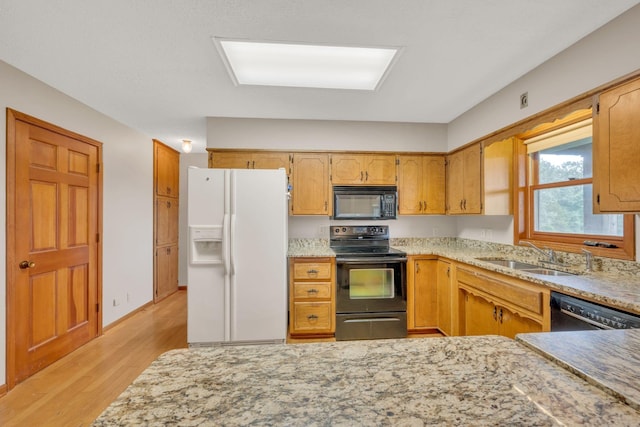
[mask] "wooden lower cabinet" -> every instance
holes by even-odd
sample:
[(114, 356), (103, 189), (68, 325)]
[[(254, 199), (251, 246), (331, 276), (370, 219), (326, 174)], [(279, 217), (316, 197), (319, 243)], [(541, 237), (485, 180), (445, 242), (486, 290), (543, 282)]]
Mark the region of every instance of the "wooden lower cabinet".
[(155, 299), (160, 300), (174, 293), (178, 288), (178, 244), (156, 248), (155, 271)]
[(445, 335), (450, 336), (455, 335), (454, 322), (456, 311), (454, 310), (455, 294), (455, 290), (453, 284), (453, 278), (455, 265), (448, 261), (442, 260), (437, 260), (437, 288), (436, 292), (437, 320), (438, 329)]
[(460, 335), (480, 335), (495, 334), (513, 338), (519, 333), (536, 332), (545, 332), (550, 330), (550, 311), (549, 306), (550, 292), (547, 288), (524, 281), (488, 271), (467, 266), (456, 268), (456, 278), (458, 290), (458, 325)]
[(315, 336), (332, 336), (335, 332), (335, 258), (294, 257), (289, 259), (289, 297), (290, 301), (289, 308), (289, 334), (294, 337)]
[(407, 269), (407, 330), (416, 332), (428, 329), (436, 329), (438, 317), (437, 306), (437, 267), (438, 261), (437, 257), (431, 256), (424, 257), (420, 256), (410, 256), (408, 260)]

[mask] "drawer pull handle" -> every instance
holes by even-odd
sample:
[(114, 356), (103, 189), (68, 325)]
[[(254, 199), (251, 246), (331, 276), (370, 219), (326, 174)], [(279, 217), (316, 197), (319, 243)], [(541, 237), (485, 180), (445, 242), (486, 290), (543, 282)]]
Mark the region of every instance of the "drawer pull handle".
[(317, 289), (311, 288), (313, 289), (309, 289), (308, 288), (307, 293), (312, 293), (317, 294), (319, 291)]
[(313, 314), (307, 316), (307, 319), (311, 321), (319, 319), (318, 318), (318, 316)]
[(311, 270), (307, 270), (307, 273), (310, 274), (318, 274), (319, 271), (314, 269), (309, 269)]

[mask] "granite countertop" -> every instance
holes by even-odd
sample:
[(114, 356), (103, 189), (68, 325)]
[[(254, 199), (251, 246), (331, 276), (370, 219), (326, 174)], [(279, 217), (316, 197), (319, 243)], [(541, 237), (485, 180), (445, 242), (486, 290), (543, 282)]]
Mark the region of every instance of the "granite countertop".
[(226, 425), (302, 425), (307, 426), (344, 425), (509, 425), (548, 426), (553, 425), (636, 426), (640, 421), (640, 412), (515, 341), (499, 336), (359, 341), (287, 345), (237, 346), (175, 350), (164, 354), (149, 366), (94, 422), (94, 426), (166, 425), (201, 426)]
[(516, 340), (584, 379), (625, 402), (640, 411), (640, 328), (631, 330), (594, 330), (586, 331), (518, 334)]

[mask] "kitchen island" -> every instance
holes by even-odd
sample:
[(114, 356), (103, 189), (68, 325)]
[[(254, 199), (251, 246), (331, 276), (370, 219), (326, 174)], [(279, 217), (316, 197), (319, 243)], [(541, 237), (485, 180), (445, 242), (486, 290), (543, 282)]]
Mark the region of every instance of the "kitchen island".
[(560, 424), (634, 426), (640, 424), (640, 412), (516, 341), (496, 336), (358, 341), (288, 345), (244, 346), (175, 350), (161, 356), (95, 421), (94, 426), (157, 425), (411, 425), (514, 425), (543, 426)]

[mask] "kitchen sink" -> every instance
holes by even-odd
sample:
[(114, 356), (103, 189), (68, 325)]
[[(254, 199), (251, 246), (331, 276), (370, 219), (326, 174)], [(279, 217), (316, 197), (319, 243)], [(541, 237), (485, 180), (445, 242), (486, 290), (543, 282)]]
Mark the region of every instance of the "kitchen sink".
[(514, 260), (498, 258), (480, 258), (475, 259), (497, 265), (519, 270), (528, 269), (538, 269), (541, 268), (537, 265), (522, 262)]
[(479, 257), (475, 259), (485, 262), (533, 274), (549, 276), (572, 276), (575, 274), (549, 268), (542, 267), (538, 265), (523, 262), (509, 259), (486, 257)]

